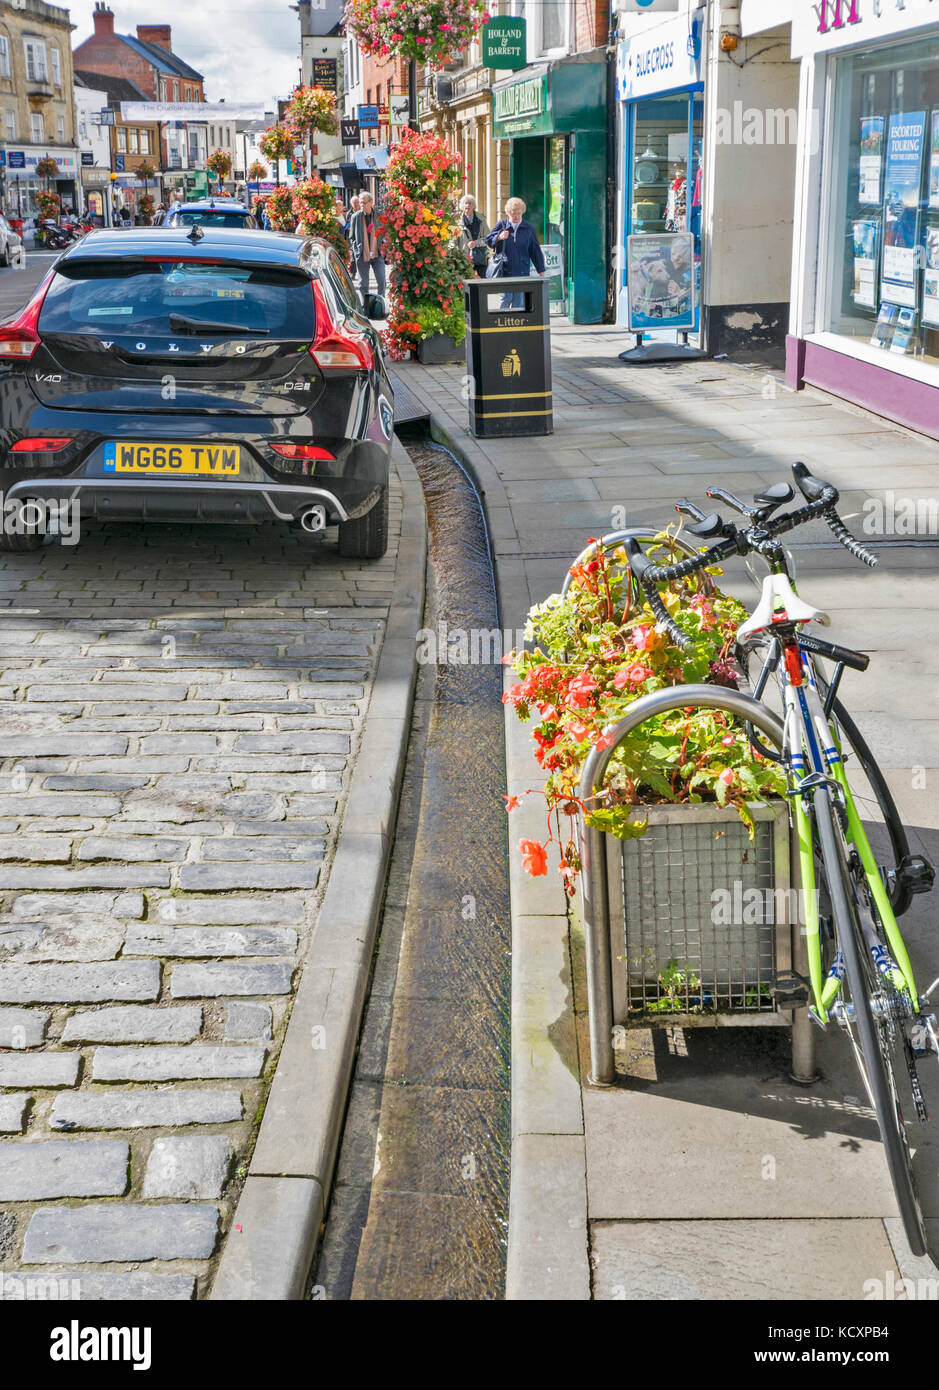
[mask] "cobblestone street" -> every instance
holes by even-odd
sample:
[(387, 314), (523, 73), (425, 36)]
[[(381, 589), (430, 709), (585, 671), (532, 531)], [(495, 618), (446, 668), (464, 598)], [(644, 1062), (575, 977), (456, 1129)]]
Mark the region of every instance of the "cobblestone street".
[(82, 1297), (188, 1298), (205, 1293), (239, 1192), (322, 892), (381, 642), (394, 573), (401, 501), (394, 486), (390, 554), (379, 564), (339, 561), (333, 542), (318, 546), (278, 528), (86, 526), (79, 548), (50, 543), (34, 554), (4, 556), (0, 571), (0, 759), (0, 1048), (0, 1222), (0, 1268), (5, 1287), (16, 1278), (79, 1280)]

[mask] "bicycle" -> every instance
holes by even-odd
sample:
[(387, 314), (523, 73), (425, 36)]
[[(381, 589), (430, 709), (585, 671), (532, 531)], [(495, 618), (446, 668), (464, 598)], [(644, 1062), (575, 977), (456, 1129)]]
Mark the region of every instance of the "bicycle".
[[(939, 1026), (928, 1005), (939, 979), (921, 996), (897, 919), (909, 905), (912, 895), (931, 890), (935, 874), (927, 859), (911, 853), (897, 809), (872, 754), (837, 696), (844, 669), (867, 670), (871, 658), (803, 631), (812, 624), (828, 627), (829, 616), (797, 596), (789, 557), (779, 537), (814, 519), (823, 519), (843, 548), (872, 568), (878, 558), (851, 535), (836, 511), (840, 493), (799, 463), (792, 470), (807, 505), (773, 517), (797, 495), (789, 483), (774, 484), (748, 505), (723, 488), (708, 489), (707, 496), (723, 501), (747, 519), (743, 528), (684, 501), (677, 509), (694, 520), (686, 532), (709, 548), (672, 565), (654, 565), (634, 538), (624, 541), (631, 567), (659, 624), (679, 647), (688, 648), (692, 640), (666, 610), (658, 588), (737, 556), (759, 555), (769, 564), (756, 610), (737, 632), (743, 686), (754, 654), (762, 657), (762, 668), (751, 697), (738, 694), (726, 707), (744, 721), (754, 748), (785, 765), (804, 892), (809, 979), (794, 974), (773, 986), (778, 1007), (809, 1007), (810, 1018), (825, 1030), (833, 1021), (847, 1034), (879, 1125), (892, 1184), (910, 1248), (918, 1256), (927, 1251), (923, 1220), (915, 1189), (901, 1090), (920, 1120), (929, 1118), (916, 1065), (921, 1056), (939, 1055)], [(844, 766), (852, 752), (867, 775), (887, 825), (892, 863), (879, 864), (867, 838)], [(783, 711), (777, 720), (761, 698), (772, 675), (776, 676)], [(679, 687), (677, 692), (658, 692), (691, 704), (707, 687)], [(760, 737), (756, 725), (765, 733), (783, 727), (775, 748)], [(598, 785), (604, 769), (599, 763), (589, 769), (589, 785)], [(816, 668), (818, 657), (834, 664), (828, 679)], [(706, 694), (709, 705), (722, 698), (723, 692)]]

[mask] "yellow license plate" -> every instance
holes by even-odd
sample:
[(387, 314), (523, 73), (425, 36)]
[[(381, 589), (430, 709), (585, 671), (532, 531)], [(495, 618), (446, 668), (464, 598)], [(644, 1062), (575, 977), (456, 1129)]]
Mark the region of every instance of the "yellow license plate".
[(163, 476), (194, 476), (231, 477), (238, 476), (240, 471), (240, 446), (211, 444), (169, 444), (134, 441), (113, 441), (105, 444), (104, 471), (109, 473)]

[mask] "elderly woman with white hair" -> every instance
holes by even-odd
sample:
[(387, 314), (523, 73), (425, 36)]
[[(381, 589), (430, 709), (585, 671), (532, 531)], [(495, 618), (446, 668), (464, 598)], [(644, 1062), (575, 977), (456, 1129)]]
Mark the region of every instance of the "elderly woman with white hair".
[[(506, 217), (498, 222), (486, 238), (487, 243), (497, 253), (503, 256), (501, 274), (505, 276), (529, 276), (531, 264), (540, 276), (545, 276), (545, 262), (534, 228), (524, 217), (526, 206), (522, 198), (510, 197), (505, 204)], [(503, 295), (501, 308), (523, 307), (523, 295), (519, 293)]]
[(476, 201), (473, 195), (467, 194), (460, 199), (461, 225), (458, 243), (461, 250), (470, 257), (477, 278), (484, 277), (489, 260), (489, 251), (485, 242), (490, 230), (484, 215), (476, 209)]

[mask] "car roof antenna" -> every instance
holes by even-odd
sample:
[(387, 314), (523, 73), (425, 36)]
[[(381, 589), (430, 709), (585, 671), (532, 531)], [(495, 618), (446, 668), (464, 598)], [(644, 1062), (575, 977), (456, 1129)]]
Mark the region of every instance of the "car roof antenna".
[(197, 224), (194, 224), (187, 238), (189, 240), (194, 244), (195, 244), (204, 237), (204, 232), (201, 226)]

